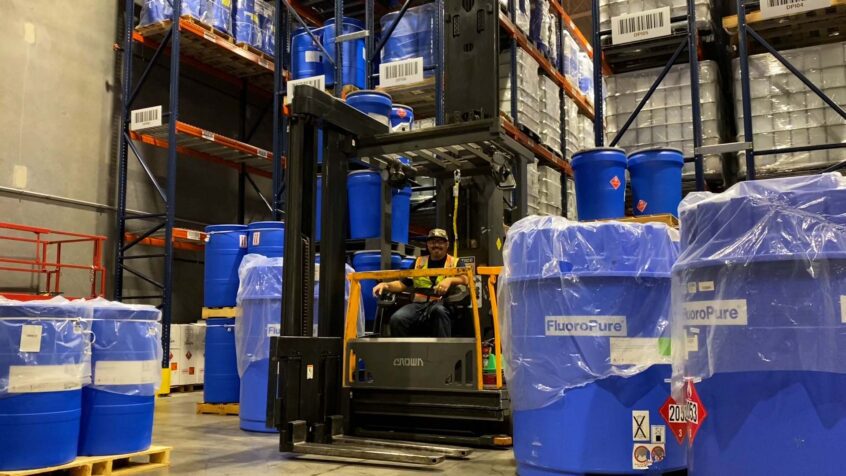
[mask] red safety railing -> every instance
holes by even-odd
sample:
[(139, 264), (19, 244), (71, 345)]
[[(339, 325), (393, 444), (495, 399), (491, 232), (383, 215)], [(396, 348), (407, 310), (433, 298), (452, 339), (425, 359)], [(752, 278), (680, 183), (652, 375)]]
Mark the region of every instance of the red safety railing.
[[(0, 294), (8, 298), (26, 300), (39, 299), (62, 294), (61, 281), (64, 270), (89, 271), (90, 291), (87, 296), (73, 296), (77, 297), (95, 297), (104, 295), (106, 288), (105, 268), (102, 263), (105, 236), (82, 234), (16, 224), (0, 222), (0, 247), (7, 248), (4, 242), (15, 243), (23, 243), (22, 247), (32, 246), (33, 258), (17, 258), (0, 256), (0, 271), (44, 275), (45, 288), (41, 290), (41, 280), (39, 279), (39, 289), (31, 294), (18, 291), (3, 292), (2, 288), (7, 285), (0, 277)], [(67, 254), (68, 246), (80, 247), (91, 246), (92, 256), (90, 263), (82, 263), (62, 262), (63, 250)]]

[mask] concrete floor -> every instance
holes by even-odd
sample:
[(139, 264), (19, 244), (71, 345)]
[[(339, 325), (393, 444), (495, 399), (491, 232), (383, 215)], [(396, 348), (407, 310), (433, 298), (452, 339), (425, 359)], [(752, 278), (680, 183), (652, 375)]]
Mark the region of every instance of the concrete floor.
[(431, 467), (418, 467), (394, 464), (377, 464), (345, 459), (319, 460), (313, 457), (294, 457), (277, 452), (278, 436), (243, 432), (238, 427), (238, 416), (197, 415), (195, 405), (202, 397), (202, 392), (176, 394), (158, 399), (155, 419), (154, 444), (173, 446), (171, 465), (168, 469), (146, 472), (145, 475), (256, 475), (267, 474), (361, 476), (373, 476), (407, 474), (425, 475), (458, 474), (465, 476), (483, 475), (487, 476), (515, 474), (515, 465), (512, 452), (504, 450), (476, 450), (467, 460), (447, 460), (439, 465)]

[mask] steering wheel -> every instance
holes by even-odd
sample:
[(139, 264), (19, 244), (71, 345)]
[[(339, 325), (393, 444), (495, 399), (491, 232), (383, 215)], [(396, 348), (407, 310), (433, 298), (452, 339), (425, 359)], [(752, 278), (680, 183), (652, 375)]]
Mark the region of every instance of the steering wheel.
[(411, 288), (410, 293), (419, 294), (429, 297), (437, 297), (442, 299), (447, 302), (452, 303), (459, 302), (465, 299), (469, 294), (469, 288), (465, 285), (459, 285), (461, 284), (451, 286), (445, 295), (438, 294), (434, 288)]

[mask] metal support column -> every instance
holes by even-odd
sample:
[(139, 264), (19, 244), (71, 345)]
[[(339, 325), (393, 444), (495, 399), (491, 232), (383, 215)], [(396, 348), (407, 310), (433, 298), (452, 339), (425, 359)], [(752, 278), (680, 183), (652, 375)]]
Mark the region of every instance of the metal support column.
[(600, 25), (600, 17), (599, 0), (591, 0), (592, 12), (593, 61), (594, 111), (594, 125), (595, 147), (600, 147), (604, 146), (604, 114), (602, 72), (602, 51)]
[(288, 47), (289, 14), (284, 0), (275, 0), (276, 15), (274, 19), (276, 35), (274, 53), (275, 62), (274, 69), (273, 113), (272, 162), (272, 194), (271, 201), (274, 220), (280, 220), (283, 216), (283, 206), (285, 177), (284, 175), (283, 158), (287, 153), (286, 149), (288, 121), (284, 114), (284, 102), (286, 83), (284, 75), (285, 59)]
[(696, 24), (696, 9), (695, 0), (687, 0), (687, 10), (688, 32), (687, 37), (690, 72), (691, 92), (691, 103), (693, 131), (695, 178), (697, 191), (705, 191), (705, 185), (703, 163), (703, 156), (701, 151), (702, 143), (702, 131), (701, 114), (699, 72), (698, 49), (698, 30)]
[(133, 89), (132, 84), (132, 49), (133, 45), (132, 32), (132, 26), (134, 22), (134, 0), (124, 0), (124, 21), (122, 63), (122, 107), (119, 140), (118, 181), (118, 188), (116, 222), (117, 234), (115, 238), (115, 259), (113, 281), (114, 285), (113, 298), (118, 301), (122, 300), (123, 286), (123, 262), (124, 258), (123, 239), (126, 229), (126, 205), (129, 138), (127, 133), (130, 124), (131, 104), (129, 99)]

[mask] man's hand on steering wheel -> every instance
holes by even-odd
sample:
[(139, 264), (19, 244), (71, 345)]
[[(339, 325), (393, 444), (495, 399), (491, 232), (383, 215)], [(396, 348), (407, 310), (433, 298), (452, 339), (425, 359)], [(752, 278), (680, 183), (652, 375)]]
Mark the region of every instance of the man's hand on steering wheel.
[(383, 283), (379, 283), (373, 287), (373, 294), (375, 297), (379, 297), (383, 292), (385, 292), (389, 291), (389, 287), (388, 283), (384, 282)]

